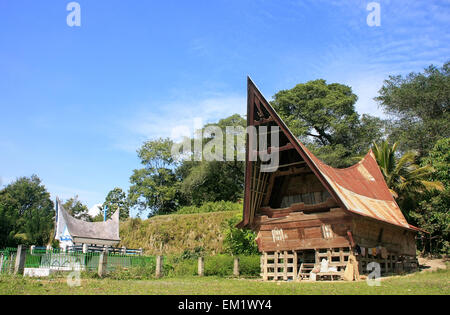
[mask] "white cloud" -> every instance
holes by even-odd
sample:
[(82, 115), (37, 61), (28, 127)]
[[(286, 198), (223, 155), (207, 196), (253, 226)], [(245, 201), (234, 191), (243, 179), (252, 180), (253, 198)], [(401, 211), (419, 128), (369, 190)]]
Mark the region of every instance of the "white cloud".
[(216, 122), (221, 119), (237, 113), (243, 115), (246, 111), (246, 97), (234, 95), (216, 95), (214, 96), (205, 98), (198, 101), (180, 102), (174, 102), (163, 105), (157, 105), (158, 109), (146, 109), (153, 106), (148, 106), (139, 110), (136, 114), (123, 118), (117, 123), (119, 131), (116, 135), (114, 147), (128, 152), (135, 152), (145, 140), (161, 137), (172, 137), (174, 130), (187, 129), (193, 132), (196, 121), (200, 120), (204, 123)]
[(101, 210), (102, 204), (97, 204), (93, 206), (89, 209), (88, 213), (91, 217), (95, 217), (96, 216), (102, 212)]

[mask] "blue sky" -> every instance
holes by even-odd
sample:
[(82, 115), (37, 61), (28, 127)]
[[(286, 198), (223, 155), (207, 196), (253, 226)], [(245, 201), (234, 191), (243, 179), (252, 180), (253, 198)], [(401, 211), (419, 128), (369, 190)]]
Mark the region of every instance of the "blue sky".
[(358, 96), (357, 110), (361, 113), (382, 114), (373, 100), (387, 75), (420, 71), (429, 64), (441, 65), (450, 58), (450, 1), (396, 1), (379, 0), (381, 11), (381, 26), (369, 27), (366, 21), (368, 0), (328, 0), (280, 1), (259, 0), (159, 1), (79, 0), (81, 11), (81, 27), (69, 27), (66, 22), (68, 0), (44, 1), (0, 0), (0, 178), (4, 186), (18, 177), (37, 174), (54, 197), (67, 198), (77, 195), (90, 207), (103, 201), (108, 191), (118, 186), (127, 191), (132, 170), (140, 167), (135, 151), (144, 140), (162, 136), (170, 136), (173, 128), (181, 125), (192, 126), (194, 118), (199, 117), (205, 122), (212, 122), (231, 114), (246, 112), (246, 76), (250, 75), (268, 99), (279, 90), (291, 88), (296, 84), (319, 78), (350, 85)]

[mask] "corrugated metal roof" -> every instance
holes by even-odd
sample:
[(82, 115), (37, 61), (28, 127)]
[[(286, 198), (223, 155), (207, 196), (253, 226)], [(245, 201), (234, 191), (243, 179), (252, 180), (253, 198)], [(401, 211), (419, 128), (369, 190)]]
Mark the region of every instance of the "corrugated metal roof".
[(311, 153), (299, 140), (298, 143), (339, 197), (342, 202), (349, 211), (406, 228), (411, 228), (403, 215), (388, 188), (374, 156), (372, 150), (358, 163), (350, 167), (343, 169), (337, 169), (327, 165)]

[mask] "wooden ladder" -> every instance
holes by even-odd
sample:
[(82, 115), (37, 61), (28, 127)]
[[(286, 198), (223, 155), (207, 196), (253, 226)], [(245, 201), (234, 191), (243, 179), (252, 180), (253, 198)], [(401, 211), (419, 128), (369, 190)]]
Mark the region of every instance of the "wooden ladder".
[(309, 280), (310, 278), (310, 273), (314, 268), (315, 264), (313, 263), (302, 263), (297, 277), (300, 280)]

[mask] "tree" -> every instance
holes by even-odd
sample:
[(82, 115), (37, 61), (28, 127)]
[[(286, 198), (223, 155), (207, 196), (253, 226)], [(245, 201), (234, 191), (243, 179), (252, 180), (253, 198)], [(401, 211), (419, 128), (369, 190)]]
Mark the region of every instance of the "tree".
[(102, 207), (104, 210), (106, 205), (108, 208), (107, 218), (109, 219), (119, 209), (119, 217), (121, 221), (125, 220), (129, 218), (129, 201), (127, 197), (125, 192), (120, 188), (116, 187), (108, 193)]
[(379, 92), (379, 96), (375, 98), (381, 108), (394, 119), (392, 125), (390, 138), (400, 143), (402, 151), (414, 150), (418, 151), (420, 157), (424, 157), (439, 139), (443, 138), (450, 137), (450, 129), (448, 125), (450, 118), (450, 62), (446, 62), (441, 68), (432, 65), (425, 69), (423, 73), (411, 73), (405, 77), (399, 76), (390, 76), (388, 80), (385, 80), (383, 85)]
[(418, 206), (411, 212), (411, 216), (417, 225), (421, 227), (428, 232), (432, 238), (432, 247), (434, 251), (449, 255), (450, 253), (450, 172), (450, 138), (445, 138), (438, 141), (422, 163), (423, 166), (429, 164), (436, 170), (430, 176), (429, 180), (438, 181), (442, 183), (445, 188), (444, 190), (431, 190), (422, 195)]
[[(205, 160), (199, 161), (184, 161), (180, 167), (179, 172), (181, 180), (181, 190), (188, 202), (193, 204), (199, 206), (206, 202), (217, 201), (230, 201), (235, 202), (243, 196), (244, 178), (244, 161), (238, 161), (237, 157), (239, 148), (237, 142), (233, 140), (232, 153), (228, 152), (229, 156), (233, 156), (233, 161), (227, 161), (225, 157), (223, 161), (209, 161)], [(226, 139), (234, 139), (235, 136), (245, 136), (246, 120), (237, 114), (235, 114), (226, 118), (222, 119), (217, 123), (205, 125), (202, 129), (203, 139), (202, 138), (203, 145), (214, 139), (215, 135), (210, 135), (206, 132), (209, 127), (219, 127), (223, 134), (222, 151), (225, 156), (227, 153)], [(239, 126), (244, 133), (237, 135)], [(227, 129), (227, 127), (233, 127), (234, 129)], [(202, 154), (193, 152), (195, 154)]]
[(131, 185), (129, 191), (130, 206), (137, 206), (139, 211), (150, 210), (150, 215), (169, 213), (175, 211), (180, 203), (179, 183), (175, 171), (177, 164), (171, 154), (171, 149), (173, 144), (173, 140), (160, 138), (155, 140), (146, 141), (138, 151), (138, 155), (144, 168), (134, 170), (133, 174), (130, 178)]
[(72, 216), (78, 219), (86, 221), (92, 221), (92, 219), (89, 214), (89, 210), (88, 207), (79, 200), (77, 195), (74, 197), (69, 199), (65, 202), (63, 204), (64, 209)]
[(36, 175), (32, 175), (30, 178), (22, 177), (10, 184), (0, 191), (0, 247), (9, 246), (15, 246), (19, 244), (30, 245), (44, 245), (49, 242), (54, 225), (54, 205), (50, 198), (50, 194), (46, 190), (41, 181)]
[(271, 103), (288, 125), (293, 132), (301, 141), (309, 146), (313, 152), (328, 164), (337, 167), (344, 167), (353, 164), (355, 156), (365, 153), (369, 148), (369, 144), (373, 141), (379, 141), (383, 136), (384, 120), (368, 115), (359, 116), (355, 109), (357, 97), (349, 86), (336, 83), (327, 84), (325, 80), (320, 79), (297, 85), (289, 90), (283, 90), (275, 94), (274, 99)]
[(396, 157), (396, 151), (399, 144), (395, 143), (391, 146), (387, 140), (380, 144), (374, 143), (372, 149), (378, 164), (388, 187), (406, 216), (409, 217), (409, 211), (412, 203), (417, 200), (417, 196), (427, 191), (438, 190), (442, 190), (443, 186), (441, 182), (428, 180), (435, 169), (430, 165), (426, 165), (420, 166), (415, 163), (417, 157), (417, 153), (413, 151), (406, 152), (402, 156)]

